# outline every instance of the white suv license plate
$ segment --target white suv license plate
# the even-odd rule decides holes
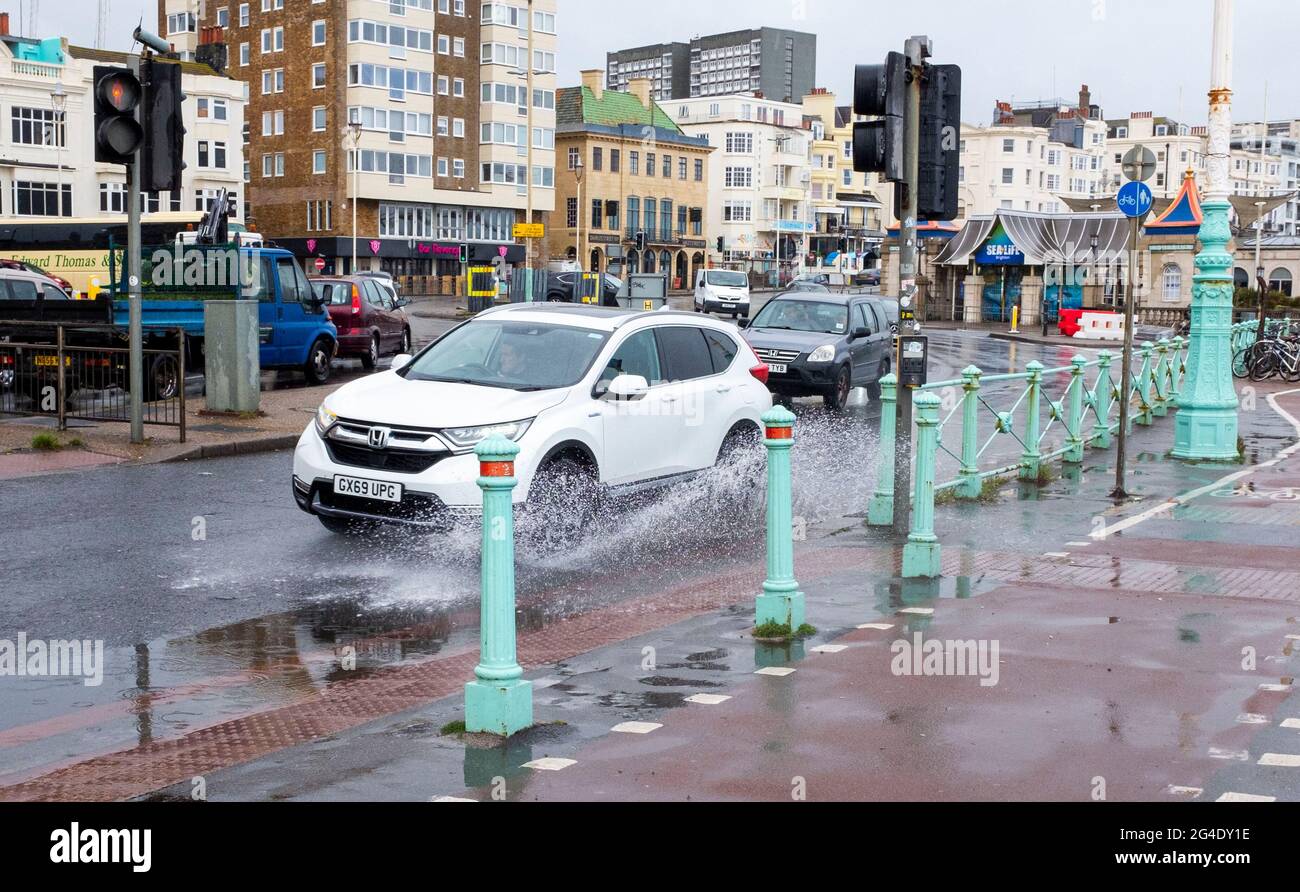
[[[788,364],[767,363],[769,373],[776,374],[786,374],[788,371]]]
[[[395,503],[401,503],[403,496],[403,486],[400,484],[336,475],[334,479],[334,491],[336,495]]]

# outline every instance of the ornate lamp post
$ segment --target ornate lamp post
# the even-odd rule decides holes
[[[1226,247],[1231,240],[1229,190],[1233,0],[1214,0],[1213,53],[1209,108],[1206,201],[1203,206],[1204,220],[1200,233],[1202,252],[1196,257],[1186,384],[1179,397],[1173,456],[1185,460],[1232,460],[1238,455],[1238,400],[1231,377],[1231,338],[1233,294],[1233,257]]]
[[[351,154],[353,173],[353,184],[351,200],[352,222],[352,256],[350,273],[356,275],[358,262],[357,249],[357,206],[359,198],[360,142],[362,127],[360,120],[352,121],[344,128],[343,139],[344,148]]]

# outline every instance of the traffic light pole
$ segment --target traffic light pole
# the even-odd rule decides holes
[[[129,381],[130,439],[133,444],[144,443],[143,418],[143,386],[144,382],[142,324],[141,263],[141,153],[138,148],[126,168],[128,223],[126,254],[127,258],[129,321]],[[130,68],[143,85],[149,67],[137,56],[129,60]]]
[[[924,55],[928,49],[928,37],[911,37],[905,45],[907,71],[906,112],[904,117],[903,164],[904,179],[894,187],[903,189],[899,241],[899,266],[900,298],[911,298],[909,306],[916,307],[917,247],[916,229],[918,202],[921,114],[921,80]],[[896,534],[906,536],[910,533],[911,504],[907,494],[911,492],[911,456],[913,413],[913,388],[900,381],[896,406],[896,416],[894,528]],[[895,369],[899,369],[902,327],[896,340]]]

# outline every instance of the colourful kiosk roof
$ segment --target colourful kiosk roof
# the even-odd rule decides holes
[[[1181,189],[1172,202],[1156,219],[1146,224],[1144,228],[1151,235],[1198,235],[1203,220],[1203,216],[1194,171],[1190,168],[1186,173]]]

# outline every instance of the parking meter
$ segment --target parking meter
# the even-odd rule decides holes
[[[928,383],[928,338],[916,336],[904,336],[899,338],[898,383],[900,387],[922,387]]]

